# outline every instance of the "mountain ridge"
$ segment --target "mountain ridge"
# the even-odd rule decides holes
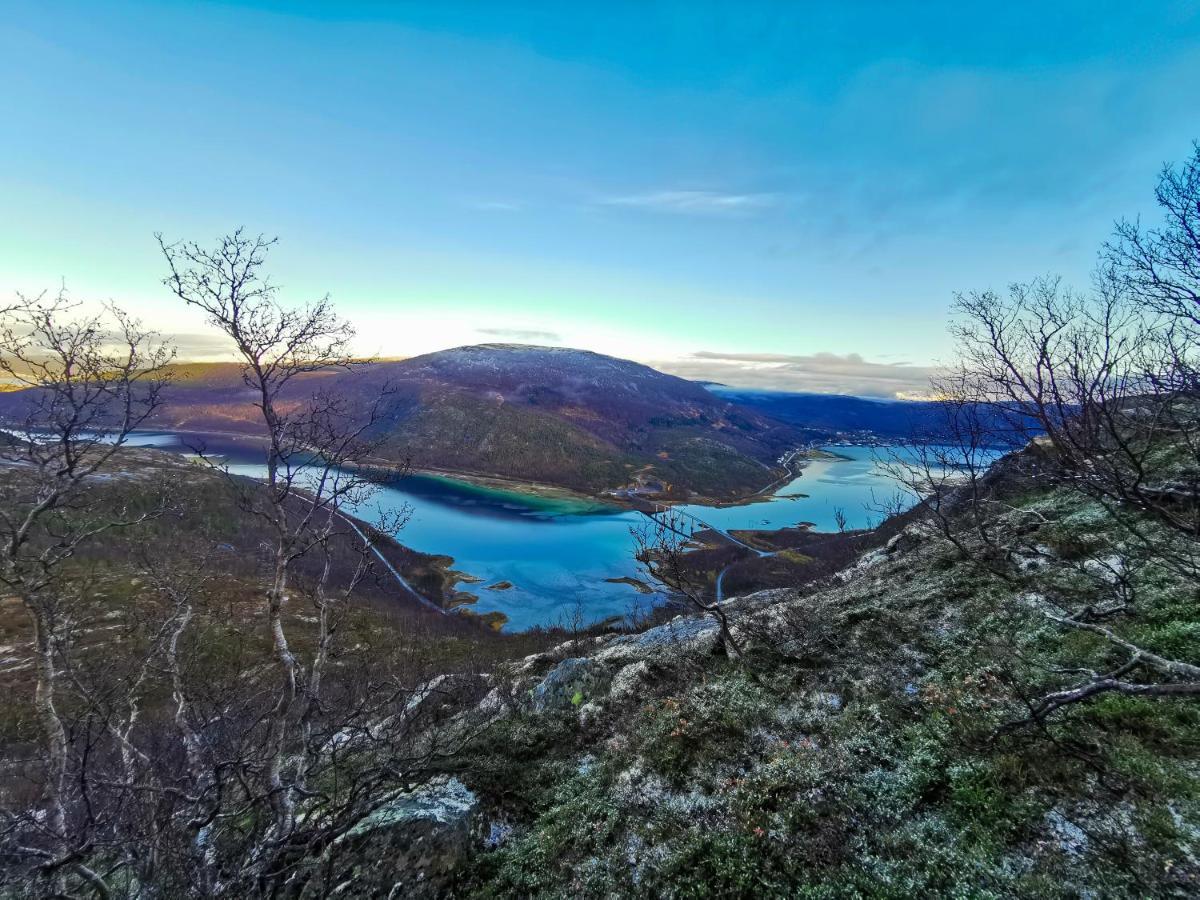
[[[692,382],[638,363],[585,350],[506,343],[461,346],[401,360],[371,361],[299,377],[280,396],[281,409],[296,409],[316,391],[339,395],[362,407],[386,394],[384,411],[373,432],[385,460],[424,469],[494,476],[512,481],[549,484],[593,495],[635,493],[666,499],[736,500],[752,495],[787,474],[779,460],[790,450],[826,435],[786,423],[720,397]],[[153,427],[197,433],[255,435],[262,431],[254,393],[242,382],[240,365],[229,363],[175,364],[165,405],[150,423]],[[0,399],[0,412],[19,407],[19,398]]]

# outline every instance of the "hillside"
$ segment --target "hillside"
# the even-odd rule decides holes
[[[163,503],[166,508],[132,530],[113,529],[71,553],[71,578],[95,577],[127,581],[151,566],[186,568],[189,564],[216,570],[235,587],[231,592],[253,597],[255,580],[261,579],[272,532],[256,510],[265,492],[259,482],[239,476],[229,476],[172,452],[127,447],[119,452],[103,474],[91,479],[85,501],[105,510],[141,510]],[[430,620],[442,630],[476,630],[479,623],[464,616],[440,616],[434,607],[447,607],[454,593],[454,580],[448,571],[451,558],[420,553],[388,537],[379,537],[380,558],[374,558],[370,573],[356,584],[355,599],[386,616]],[[341,538],[330,543],[331,570],[328,577],[334,589],[342,589],[360,560],[348,542]],[[15,506],[24,500],[29,489],[24,466],[0,466],[0,494]],[[320,571],[320,561],[314,556],[296,561],[296,585],[309,592]],[[23,631],[28,625],[23,615],[0,617],[0,645],[12,642],[10,630]],[[399,584],[386,566],[393,566],[410,587]],[[369,527],[355,519],[358,528]]]
[[[481,709],[491,709],[495,724],[452,769],[468,800],[459,819],[478,822],[489,840],[458,845],[470,861],[450,876],[463,896],[976,897],[1193,896],[1200,885],[1200,784],[1195,766],[1200,720],[1194,701],[1140,695],[1155,672],[1127,675],[1129,685],[1036,719],[1039,701],[1127,661],[1120,640],[1197,664],[1195,584],[1155,563],[1126,574],[1139,606],[1104,619],[1116,640],[1058,624],[1048,596],[1070,596],[1078,604],[1099,603],[1112,590],[1111,569],[1126,551],[1121,534],[1100,507],[1068,489],[1046,487],[1027,453],[998,467],[986,488],[1006,509],[989,537],[1020,553],[1015,577],[998,578],[980,563],[965,513],[955,513],[962,549],[944,540],[936,521],[917,517],[893,539],[818,585],[746,595],[726,605],[740,649],[735,655],[714,619],[681,617],[640,634],[574,640],[512,666]],[[386,865],[358,870],[368,884],[405,875]],[[1119,670],[1128,673],[1145,656],[1135,656]]]
[[[713,385],[708,389],[723,399],[755,410],[761,414],[789,423],[836,432],[867,431],[879,436],[907,438],[914,433],[928,430],[941,424],[936,404],[928,402],[873,399],[844,395],[742,390],[721,385]]]
[[[389,459],[409,460],[417,467],[548,483],[592,493],[637,486],[672,497],[696,496],[723,499],[754,493],[781,476],[776,460],[791,447],[820,435],[779,421],[715,395],[696,384],[632,362],[585,351],[520,345],[492,344],[457,348],[404,360],[373,362],[349,372],[312,376],[299,382],[289,397],[296,401],[319,388],[369,402],[387,387],[391,392],[381,433]],[[257,433],[253,395],[241,382],[235,366],[216,364],[178,367],[168,406],[158,419],[160,426],[193,431]]]

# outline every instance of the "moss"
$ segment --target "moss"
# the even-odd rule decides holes
[[[1200,708],[1194,705],[1176,703],[1150,698],[1109,694],[1101,697],[1078,713],[1081,723],[1089,724],[1110,732],[1136,735],[1139,744],[1154,749],[1158,754],[1168,753],[1185,757],[1200,757]]]
[[[573,896],[602,896],[615,890],[621,880],[617,872],[587,863],[612,852],[625,816],[608,794],[604,777],[591,772],[562,779],[553,789],[535,826],[497,851],[481,856],[464,879],[468,892],[485,897]]]
[[[806,565],[813,562],[813,557],[799,552],[799,551],[785,549],[776,554],[791,563],[797,565]]]
[[[739,754],[749,728],[769,718],[777,698],[740,672],[696,685],[679,697],[671,697],[649,704],[642,709],[631,736],[634,746],[652,770],[671,778],[680,779],[701,764],[715,760],[730,761]]]
[[[1108,764],[1113,772],[1127,779],[1131,787],[1147,795],[1166,797],[1181,800],[1192,800],[1200,797],[1200,783],[1190,762],[1183,764],[1146,746],[1138,736],[1131,734],[1119,734],[1114,736],[1106,756]]]
[[[994,760],[978,759],[952,765],[948,773],[948,813],[952,821],[962,829],[967,840],[980,842],[988,846],[1002,847],[1011,843],[1040,820],[1045,807],[1027,796],[1019,778],[1012,777],[1019,768],[1012,765],[1013,758]]]
[[[525,712],[506,717],[486,729],[463,753],[459,763],[472,788],[486,795],[512,815],[525,816],[543,811],[552,804],[556,786],[573,771],[569,757],[576,740],[573,714],[542,715]]]
[[[1147,624],[1131,628],[1129,633],[1130,639],[1140,646],[1166,657],[1194,664],[1200,663],[1200,622],[1172,620],[1158,625]]]
[[[654,881],[663,896],[686,898],[727,897],[783,897],[794,896],[795,873],[779,858],[764,854],[764,837],[756,833],[696,828],[670,848],[670,855],[656,869]]]

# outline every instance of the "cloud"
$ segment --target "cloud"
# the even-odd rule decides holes
[[[702,351],[680,359],[652,363],[656,368],[685,378],[718,382],[735,387],[764,390],[845,394],[881,398],[913,398],[929,396],[930,380],[937,370],[931,366],[915,365],[904,361],[890,362],[868,361],[859,354],[818,353],[805,355],[759,353],[729,353]]]
[[[465,201],[464,205],[468,208],[480,211],[495,212],[515,212],[523,209],[524,205],[520,203],[511,201],[489,200],[476,200]]]
[[[552,343],[560,343],[562,339],[558,333],[552,331],[514,328],[476,328],[476,332],[483,335],[515,341],[532,341]]]
[[[155,347],[160,343],[175,351],[175,359],[180,362],[223,362],[238,359],[236,345],[229,339],[221,335],[198,333],[180,333],[162,332],[147,340],[146,348]],[[122,336],[114,331],[104,331],[101,347],[103,352],[120,356],[127,352]],[[52,371],[56,371],[57,358],[38,348],[29,348],[27,352],[30,361],[38,364],[49,363]],[[27,365],[15,360],[9,360],[19,375],[30,375],[31,369]],[[0,379],[0,383],[7,384],[16,383],[11,379]]]
[[[178,360],[194,362],[227,361],[236,358],[236,347],[230,339],[222,335],[199,333],[167,333],[163,338],[175,348]]]
[[[745,213],[771,206],[777,201],[776,195],[764,193],[731,193],[696,190],[661,190],[638,194],[605,198],[599,201],[602,205],[634,208],[663,213],[686,215],[703,215]]]
[[[229,338],[222,334],[175,332],[163,331],[155,333],[148,341],[148,345],[155,345],[160,342],[170,349],[174,350],[176,360],[183,362],[221,362],[239,359],[236,344]],[[106,341],[104,350],[120,355],[126,348],[122,337],[117,331],[110,331],[105,334]]]

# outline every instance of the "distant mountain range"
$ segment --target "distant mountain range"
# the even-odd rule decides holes
[[[843,395],[757,391],[739,389],[709,383],[707,389],[724,399],[772,418],[823,434],[829,439],[868,437],[881,440],[959,440],[951,432],[951,420],[944,405],[934,401],[883,400]],[[979,404],[973,409],[972,420],[980,430],[973,439],[993,448],[1006,451],[1016,449],[1023,445],[1030,434],[1040,430],[1037,422],[1001,405]]]
[[[779,420],[817,430],[835,433],[869,432],[883,438],[906,438],[915,433],[925,433],[938,428],[941,423],[938,405],[931,402],[868,399],[854,396],[824,394],[754,391],[732,388],[723,385],[709,384],[707,389],[721,398]]]

